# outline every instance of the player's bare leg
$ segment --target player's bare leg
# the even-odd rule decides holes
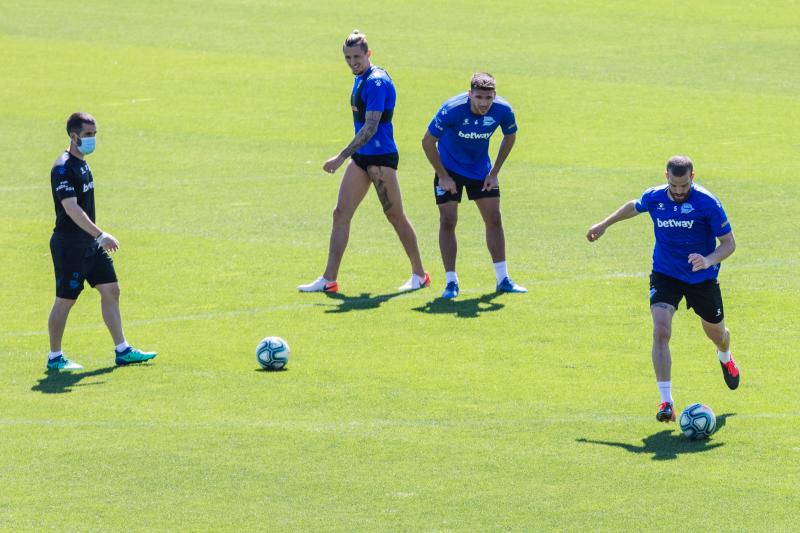
[[[480,212],[485,224],[485,229],[486,241],[493,263],[506,261],[504,232],[502,224],[502,218],[500,210],[500,197],[495,198],[481,198],[474,201]]]
[[[101,307],[103,319],[115,344],[115,363],[122,366],[147,361],[156,357],[157,353],[143,351],[128,344],[124,336],[119,302],[120,298],[120,288],[118,282],[99,284],[95,286],[101,297]]]
[[[740,377],[740,372],[733,358],[730,348],[730,331],[725,327],[724,320],[714,324],[701,319],[701,323],[704,331],[708,337],[717,346],[717,354],[722,368],[723,376],[727,386],[732,390],[738,388]]]
[[[401,193],[396,170],[390,167],[370,165],[367,169],[369,177],[374,186],[387,220],[392,224],[398,236],[411,263],[412,272],[421,279],[425,279],[427,275],[423,267],[415,231],[403,208]]]
[[[51,310],[48,321],[48,327],[50,347],[50,352],[58,352],[62,350],[62,342],[68,316],[70,311],[76,302],[76,300],[56,297],[55,301]]]
[[[653,365],[657,381],[669,381],[671,378],[671,355],[669,346],[669,342],[671,337],[671,328],[672,320],[675,310],[674,306],[664,303],[656,303],[651,306],[651,312],[653,320],[653,335],[652,358]]]
[[[48,319],[48,327],[50,347],[50,353],[48,357],[47,367],[48,371],[71,371],[80,370],[84,367],[66,358],[63,353],[62,348],[62,341],[69,313],[77,300],[56,297]]]
[[[671,396],[671,356],[669,345],[671,334],[672,319],[676,308],[667,303],[659,302],[651,305],[651,313],[653,320],[653,334],[652,361],[658,386],[662,396],[662,402],[655,419],[664,422],[675,421],[674,405]]]
[[[440,224],[439,229],[439,245],[445,272],[455,272],[456,268],[457,248],[457,239],[455,231],[458,219],[458,210],[459,204],[455,201],[451,201],[446,203],[438,205],[440,216],[439,220]]]
[[[496,291],[506,293],[526,293],[528,289],[515,283],[509,276],[506,261],[504,230],[502,224],[502,218],[500,208],[500,197],[493,198],[480,198],[475,201],[483,219],[485,225],[486,241],[494,266],[497,282]]]
[[[126,341],[123,332],[121,314],[119,305],[120,297],[120,290],[118,282],[111,283],[99,284],[95,287],[100,294],[101,300],[101,308],[103,319],[116,346]]]
[[[369,190],[370,184],[369,176],[351,160],[345,170],[340,187],[336,206],[333,212],[333,221],[330,238],[328,259],[323,278],[332,281],[336,280],[344,252],[349,239],[350,223],[357,208]]]
[[[716,346],[720,352],[727,352],[730,348],[730,331],[725,327],[724,320],[716,324],[711,323],[701,319],[701,324],[706,335]]]

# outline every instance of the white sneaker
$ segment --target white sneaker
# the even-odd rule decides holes
[[[338,283],[335,281],[328,281],[323,277],[321,277],[316,280],[308,284],[298,286],[297,289],[301,292],[338,292]]]
[[[415,290],[423,288],[430,286],[431,279],[428,273],[426,271],[424,278],[420,278],[418,275],[412,274],[411,278],[404,284],[398,288],[398,291],[408,291]]]

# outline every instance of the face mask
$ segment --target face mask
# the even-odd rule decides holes
[[[95,151],[96,145],[96,137],[87,137],[80,139],[80,143],[77,147],[80,152],[84,155],[88,155]]]

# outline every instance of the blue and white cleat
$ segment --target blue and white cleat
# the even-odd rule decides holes
[[[115,360],[116,364],[121,366],[136,363],[140,363],[155,358],[157,354],[156,352],[143,352],[131,346],[120,352],[115,351]]]
[[[84,367],[81,365],[70,360],[66,358],[62,355],[59,355],[58,357],[48,360],[47,365],[47,370],[65,371],[82,370]]]
[[[528,291],[526,288],[513,282],[510,277],[506,277],[496,286],[496,291],[500,293],[527,293]]]
[[[457,282],[453,281],[448,282],[441,296],[444,299],[453,299],[457,297],[459,293],[459,286]]]

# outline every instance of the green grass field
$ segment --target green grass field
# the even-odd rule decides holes
[[[2,4],[0,19],[0,202],[0,529],[12,531],[189,530],[271,531],[796,530],[800,480],[797,344],[798,234],[800,83],[800,4],[792,0],[773,2],[404,2],[368,5],[242,0],[146,0],[81,3],[31,0]],[[736,233],[738,249],[721,270],[726,317],[743,378],[738,391],[725,388],[715,354],[692,311],[676,313],[672,343],[674,395],[680,408],[696,400],[711,405],[725,426],[708,442],[692,443],[653,419],[659,399],[650,362],[651,327],[646,295],[653,233],[647,215],[613,227],[598,243],[588,244],[586,228],[661,179],[665,160],[678,152],[694,157],[699,181],[722,199]],[[497,295],[477,209],[465,202],[459,224],[461,297],[449,304],[437,300],[445,282],[437,245],[438,217],[431,191],[432,173],[418,142],[442,101],[463,90],[475,70],[488,70],[498,78],[498,92],[513,104],[521,131],[501,177],[510,274],[532,291],[526,295]],[[348,101],[352,78],[340,54],[341,41],[356,26],[369,35],[374,63],[387,68],[399,88],[395,124],[405,205],[416,229],[433,288],[402,296],[394,291],[409,275],[408,263],[372,192],[357,214],[340,277],[341,295],[299,294],[294,287],[321,274],[340,174],[324,175],[320,166],[353,137]],[[139,347],[160,351],[153,365],[116,368],[95,291],[86,290],[70,316],[64,348],[86,371],[50,377],[44,371],[53,280],[48,244],[54,216],[48,181],[51,163],[66,146],[65,117],[79,109],[98,117],[98,150],[88,159],[95,177],[99,224],[122,242],[114,261],[121,281],[126,336]],[[293,347],[288,372],[258,372],[253,348],[265,335],[282,335]]]

